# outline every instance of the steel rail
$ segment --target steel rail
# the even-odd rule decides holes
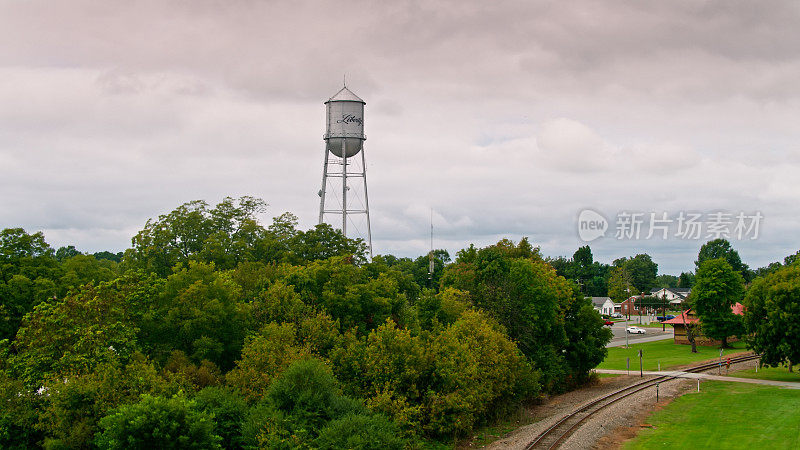
[[[662,375],[655,378],[648,379],[605,395],[584,405],[561,419],[538,435],[536,439],[528,444],[524,449],[542,448],[555,449],[577,430],[587,419],[607,406],[661,382],[680,378],[670,375]],[[682,372],[697,373],[718,367],[722,362],[711,362],[681,370]],[[758,359],[761,355],[749,354],[731,358],[731,364]],[[579,419],[556,436],[558,430],[565,428],[573,418]],[[549,446],[546,442],[554,437],[556,438]],[[576,417],[583,413],[587,413],[581,417]]]

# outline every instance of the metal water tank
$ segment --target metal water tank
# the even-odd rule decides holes
[[[325,102],[327,114],[327,131],[324,137],[328,151],[338,157],[342,157],[345,153],[348,158],[357,154],[363,148],[363,141],[367,138],[364,134],[364,101],[344,86],[338,93]]]

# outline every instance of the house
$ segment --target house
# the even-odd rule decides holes
[[[637,300],[641,298],[638,296],[632,296],[622,302],[621,302],[619,311],[624,315],[638,315],[644,311],[636,304]]]
[[[691,290],[690,288],[655,288],[651,290],[649,295],[655,297],[660,298],[664,298],[670,301],[670,304],[674,306],[678,306],[682,304],[690,294]]]
[[[608,297],[590,297],[594,309],[598,311],[602,315],[610,315],[615,312],[615,305],[613,301]]]
[[[700,324],[700,320],[692,309],[688,309],[673,319],[667,320],[661,323],[671,325],[674,329],[674,342],[677,344],[691,344],[687,336],[686,327],[689,325]],[[703,335],[698,328],[695,328],[695,341],[697,345],[720,345],[720,341],[711,339]],[[734,314],[740,316],[744,314],[744,306],[738,302],[731,307]],[[733,342],[739,340],[734,337],[729,337],[727,342]]]

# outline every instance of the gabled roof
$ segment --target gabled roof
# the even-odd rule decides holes
[[[591,297],[592,304],[596,307],[602,307],[606,302],[611,300],[610,297]]]
[[[674,318],[669,320],[663,321],[662,324],[672,324],[670,325],[679,324],[681,325],[685,323],[690,324],[694,324],[699,322],[699,318],[695,315],[691,314],[690,315],[691,309],[690,309],[683,312]]]
[[[326,102],[325,103],[331,102],[342,101],[349,101],[358,102],[366,104],[363,100],[356,95],[346,87],[344,87],[339,91]]]
[[[678,296],[682,298],[686,298],[690,294],[691,290],[690,288],[653,288],[650,292],[651,296],[652,295],[662,290],[669,291]]]
[[[661,323],[674,325],[677,324],[692,324],[699,323],[699,318],[693,313],[691,309],[689,309],[674,318]],[[731,308],[733,313],[740,316],[744,314],[744,307],[741,303],[737,302]],[[684,320],[684,315],[685,317],[685,323]]]

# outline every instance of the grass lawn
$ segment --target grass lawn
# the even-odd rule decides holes
[[[638,436],[623,447],[627,449],[678,448],[770,449],[800,449],[800,415],[796,406],[800,403],[800,390],[786,389],[740,383],[718,382],[704,382],[701,386],[701,392],[684,395],[650,416],[646,422],[654,428],[643,429]]]
[[[660,330],[666,331],[670,331],[673,327],[669,325],[664,325],[661,323],[656,321],[647,324],[637,325],[633,325],[638,327],[647,328],[657,328]]]
[[[597,376],[599,378],[612,378],[622,376],[621,374],[616,374],[600,373],[596,373],[595,376]]]
[[[626,370],[626,358],[630,358],[631,370],[639,370],[638,350],[643,349],[643,370],[657,370],[660,362],[662,370],[673,367],[689,364],[694,362],[712,359],[719,357],[719,349],[715,346],[706,347],[702,346],[697,346],[698,353],[691,353],[690,345],[683,345],[675,344],[671,339],[630,345],[628,349],[621,347],[608,348],[608,354],[605,359],[597,368],[602,369],[613,369]],[[735,342],[732,349],[726,349],[723,353],[723,358],[730,354],[745,351],[745,346],[743,342]]]
[[[792,373],[788,373],[788,369],[785,365],[784,367],[771,368],[763,367],[759,368],[757,373],[755,369],[743,370],[745,371],[730,372],[729,376],[735,377],[761,379],[779,381],[800,382],[800,373],[797,369]]]

